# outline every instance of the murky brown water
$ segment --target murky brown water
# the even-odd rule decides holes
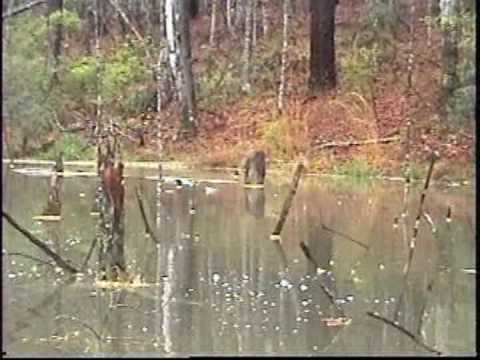
[[[3,349],[9,355],[103,355],[246,354],[293,355],[350,354],[430,354],[398,330],[366,315],[369,310],[393,321],[403,287],[402,271],[407,259],[408,245],[404,238],[402,220],[397,228],[393,223],[402,210],[403,188],[401,184],[371,182],[362,184],[307,176],[302,180],[282,234],[284,255],[269,238],[289,185],[268,182],[264,191],[244,189],[240,184],[211,184],[217,191],[205,190],[205,184],[197,185],[195,192],[196,214],[189,211],[193,191],[188,187],[162,193],[157,203],[156,181],[128,178],[126,182],[126,260],[132,273],[142,274],[151,286],[146,288],[108,290],[96,288],[92,274],[73,282],[55,273],[54,268],[21,256],[4,254],[17,252],[50,260],[3,220]],[[473,354],[475,350],[475,275],[463,270],[475,268],[474,211],[474,191],[466,188],[444,189],[432,187],[424,205],[436,225],[435,236],[425,220],[421,225],[411,271],[403,294],[398,324],[416,334],[427,344],[447,354]],[[76,264],[82,264],[94,237],[97,218],[90,216],[96,182],[96,178],[65,178],[62,190],[62,221],[55,223],[37,223],[31,217],[40,214],[47,201],[48,178],[22,175],[3,168],[3,208],[19,222]],[[148,203],[148,211],[162,243],[158,247],[146,236],[134,192],[138,184]],[[319,285],[319,281],[329,287],[351,321],[345,326],[331,326],[324,320],[333,316],[333,307]],[[411,193],[407,228],[410,235],[420,196],[418,189]],[[307,261],[298,244],[305,242],[321,268],[328,271],[319,275]],[[453,210],[451,223],[444,221],[448,204]],[[370,246],[367,250],[337,232]],[[205,178],[221,177],[220,173],[196,174]],[[288,263],[288,275],[282,270],[283,255]],[[89,264],[95,270],[96,253]],[[153,175],[145,171],[134,175]],[[432,290],[426,289],[433,280]]]

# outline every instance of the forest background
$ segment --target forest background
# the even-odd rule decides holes
[[[436,171],[436,178],[470,178],[473,174],[474,153],[475,55],[475,0],[344,0],[300,1],[282,0],[42,0],[38,1],[8,0],[2,2],[3,18],[2,144],[4,157],[53,159],[62,151],[66,160],[96,159],[96,140],[105,132],[113,133],[120,141],[123,159],[160,161],[177,160],[197,166],[236,167],[250,149],[260,149],[266,151],[271,167],[308,155],[311,170],[364,177],[377,175],[398,176],[404,169],[405,160],[412,161],[409,169],[413,178],[422,178],[427,170],[424,165],[432,151],[438,151],[441,159]]]

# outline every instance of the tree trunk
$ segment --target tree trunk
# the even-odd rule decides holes
[[[316,92],[333,88],[336,86],[335,46],[335,18],[336,0],[324,0],[320,1],[310,1],[311,22],[310,45],[310,74],[309,87],[312,92]]]
[[[250,64],[251,56],[251,20],[252,0],[246,0],[245,21],[245,31],[244,44],[243,59],[242,84],[242,91],[249,92],[251,87],[250,82],[250,72],[251,68]]]
[[[459,39],[459,30],[455,19],[459,14],[459,4],[458,0],[444,0],[440,2],[441,10],[442,44],[442,72],[441,93],[441,97],[440,101],[441,105],[441,118],[446,120],[448,112],[448,107],[454,92],[458,85],[457,65],[459,60],[459,51],[458,47]]]
[[[198,15],[199,11],[199,6],[198,1],[200,0],[184,0],[182,1],[186,1],[186,10],[189,18],[194,18]]]
[[[177,17],[176,4],[175,0],[165,0],[165,20],[166,36],[168,45],[169,53],[169,62],[173,78],[175,83],[177,96],[180,102],[184,101],[183,100],[182,91],[182,80],[181,75],[179,71],[179,54],[177,34],[176,28],[177,24]]]
[[[59,81],[58,74],[58,70],[61,53],[62,48],[63,36],[63,26],[61,22],[55,25],[53,35],[51,39],[53,56],[54,60],[53,77],[52,76],[53,81],[57,82]],[[63,13],[63,0],[48,0],[47,15],[50,16],[54,13],[58,11]]]
[[[180,60],[182,76],[182,91],[183,95],[182,110],[182,123],[184,130],[193,135],[196,133],[197,124],[196,113],[196,107],[195,90],[191,58],[190,23],[190,18],[188,10],[184,1],[179,2],[179,30],[180,40],[179,44],[180,50]]]
[[[211,20],[210,33],[209,43],[213,48],[215,36],[216,21],[217,5],[217,0],[212,0],[211,13]]]
[[[2,123],[3,127],[2,136],[3,143],[1,144],[5,146],[6,153],[10,159],[12,156],[10,144],[10,132],[9,125],[10,119],[8,109],[8,105],[7,98],[8,100],[7,91],[8,89],[5,78],[3,78],[2,85]],[[2,25],[3,25],[2,41],[2,57],[5,64],[6,55],[9,42],[9,27],[8,21],[4,21]],[[8,0],[3,2],[3,12],[9,13],[13,4],[13,0]]]
[[[288,31],[289,9],[289,0],[284,0],[283,5],[283,42],[281,60],[281,70],[279,90],[278,99],[278,108],[279,112],[283,112],[283,101],[285,93],[286,87],[286,80],[285,76],[286,68],[287,57],[288,39]]]
[[[95,107],[96,111],[95,120],[95,137],[98,141],[100,135],[103,129],[101,119],[101,105],[102,101],[101,92],[100,62],[100,45],[99,22],[99,13],[98,15],[99,7],[99,0],[95,0],[94,7],[94,19],[95,47],[96,69],[96,102]]]
[[[261,2],[262,16],[262,23],[263,33],[263,37],[266,37],[268,33],[268,14],[267,7],[268,3],[266,0],[262,0]]]

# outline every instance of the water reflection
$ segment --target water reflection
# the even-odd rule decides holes
[[[448,192],[433,189],[425,203],[438,231],[433,234],[427,223],[422,224],[412,268],[404,287],[402,272],[408,251],[402,239],[401,218],[397,229],[391,225],[402,209],[403,187],[392,184],[348,184],[310,178],[302,180],[279,242],[271,242],[270,236],[289,185],[267,183],[264,189],[246,189],[237,184],[215,184],[216,191],[205,191],[205,184],[181,187],[161,186],[155,181],[127,178],[125,200],[125,257],[129,273],[142,274],[149,287],[130,289],[101,289],[95,287],[93,273],[88,273],[81,279],[68,284],[53,268],[24,257],[3,255],[5,345],[9,354],[85,354],[89,355],[124,354],[160,355],[165,354],[429,354],[395,329],[366,316],[366,311],[375,311],[391,320],[399,310],[398,322],[415,333],[421,324],[421,335],[426,343],[446,353],[473,353],[475,344],[475,288],[474,277],[460,270],[475,267],[475,244],[470,224],[473,213],[473,192],[459,189]],[[46,180],[4,171],[3,207],[16,219],[42,239],[48,240],[54,250],[81,266],[90,250],[98,219],[89,215],[96,184],[96,178],[65,178],[62,187],[62,220],[56,223],[37,223],[32,218],[40,213],[48,192]],[[3,232],[4,249],[8,252],[20,252],[49,261],[4,221]],[[145,229],[135,196],[135,186],[141,189],[150,221],[160,241],[158,245],[145,235]],[[352,323],[333,327],[327,320],[335,316],[335,308],[319,284],[330,289]],[[307,261],[300,247],[301,242],[305,243],[317,264]],[[413,190],[409,207],[411,214],[418,205],[418,192]],[[99,248],[95,247],[88,266],[96,270]],[[452,205],[452,223],[446,223],[447,204]],[[348,236],[364,245],[348,240]],[[405,228],[411,232],[410,222]]]

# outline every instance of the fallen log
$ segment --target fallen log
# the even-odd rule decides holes
[[[336,142],[332,142],[321,144],[314,144],[314,149],[321,150],[327,148],[337,147],[341,147],[358,146],[375,144],[384,143],[397,142],[401,140],[401,137],[397,136],[389,137],[375,139],[359,140],[344,141]]]

